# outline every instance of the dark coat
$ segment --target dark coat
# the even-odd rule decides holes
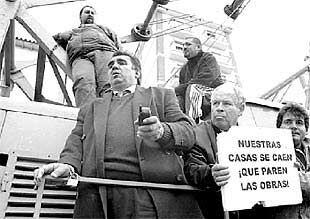
[[[179,77],[179,85],[175,89],[176,95],[178,96],[179,102],[181,109],[185,112],[188,110],[189,106],[185,106],[186,95],[186,91],[189,84],[196,84],[203,85],[210,88],[215,88],[220,85],[224,83],[224,81],[221,76],[220,67],[217,62],[215,57],[210,53],[206,52],[202,52],[195,56],[182,66]],[[207,117],[210,112],[211,108],[210,103],[210,95],[206,95],[203,97],[202,110],[203,113],[202,118]]]
[[[216,163],[218,149],[216,139],[216,133],[220,132],[217,128],[212,125],[211,121],[204,121],[204,122],[199,124],[199,125],[195,130],[196,137],[196,141],[194,147],[185,156],[185,174],[190,184],[191,184],[205,190],[204,192],[200,192],[195,196],[204,215],[208,219],[224,219],[224,210],[222,204],[222,198],[220,188],[221,187],[217,186],[213,178],[211,171],[212,166]],[[253,209],[248,211],[235,211],[229,212],[229,218],[232,219],[257,219],[261,217],[253,217],[257,215],[253,213]]]
[[[303,142],[302,146],[305,160],[305,164],[301,164],[303,163],[298,159],[296,161],[300,164],[299,177],[302,191],[303,201],[301,204],[293,205],[280,206],[271,208],[271,210],[273,214],[273,219],[284,219],[288,218],[293,219],[310,219],[310,147],[308,142]],[[296,148],[295,151],[297,157],[298,152],[299,153]]]
[[[150,144],[159,144],[155,142],[144,141],[136,136],[136,147],[143,181],[152,182],[178,184],[187,184],[183,171],[183,162],[180,156],[175,152],[181,150],[187,150],[194,144],[194,134],[190,120],[180,110],[174,92],[171,90],[160,88],[149,88],[147,89],[137,86],[133,99],[132,110],[132,115],[133,121],[138,118],[139,110],[139,105],[150,107],[152,115],[158,116],[161,122],[165,122],[170,128],[175,141],[175,145],[161,145],[160,149],[150,147]],[[78,116],[77,123],[67,140],[65,147],[60,156],[60,162],[69,164],[73,166],[80,175],[92,177],[105,178],[104,158],[105,144],[105,135],[109,106],[111,102],[111,92],[105,94],[103,98],[97,99],[89,106],[81,109]],[[176,191],[156,190],[148,189],[156,207],[158,218],[201,218],[201,213],[196,202],[191,193]],[[100,186],[99,190],[105,215],[107,211],[106,198],[106,187]],[[87,187],[81,183],[78,187],[78,192]]]
[[[190,184],[198,187],[207,191],[197,194],[197,198],[200,206],[206,218],[215,219],[224,219],[224,211],[222,205],[220,187],[217,186],[212,176],[211,172],[211,168],[216,162],[217,147],[216,138],[216,134],[214,129],[210,121],[205,121],[197,126],[195,130],[196,137],[196,141],[194,146],[189,153],[186,153],[184,157],[185,161],[185,169],[184,167],[185,174]]]
[[[199,84],[204,85],[211,88],[215,88],[220,85],[223,84],[223,80],[221,76],[220,68],[217,62],[215,57],[210,53],[206,52],[202,52],[201,56],[198,61],[197,59],[197,63],[193,68],[191,72],[189,67],[191,60],[190,60],[185,64],[183,66],[180,72],[179,82],[180,86],[182,84]]]

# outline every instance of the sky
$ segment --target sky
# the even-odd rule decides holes
[[[310,16],[309,10],[310,6],[310,0],[298,0],[294,1],[284,0],[250,0],[247,6],[235,22],[228,18],[223,11],[224,6],[232,3],[232,0],[173,0],[166,7],[186,13],[194,14],[206,20],[210,20],[220,24],[231,26],[233,30],[230,36],[233,51],[244,92],[249,97],[258,97],[260,96],[308,64],[309,63],[304,61],[304,56],[309,55],[310,30],[309,26]],[[115,0],[111,1],[99,0],[88,0],[81,2],[69,3],[60,5],[39,7],[30,10],[31,14],[52,34],[70,29],[79,25],[78,12],[82,5],[89,4],[95,6],[97,13],[96,22],[110,27],[120,36],[128,35],[134,24],[143,22],[152,3],[152,0]],[[302,97],[297,93],[292,93],[292,98]],[[299,87],[298,92],[303,92]]]

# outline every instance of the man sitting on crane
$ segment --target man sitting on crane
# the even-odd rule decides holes
[[[56,42],[67,51],[70,66],[72,69],[72,73],[74,85],[73,86],[73,90],[77,107],[80,107],[94,99],[96,96],[98,97],[102,91],[109,87],[108,84],[108,70],[107,63],[114,52],[120,49],[120,43],[115,33],[111,29],[94,23],[95,10],[92,6],[86,5],[80,11],[80,26],[69,31],[57,34],[53,36]]]
[[[178,98],[180,107],[181,107],[182,111],[188,114],[196,120],[200,118],[205,119],[210,112],[210,101],[211,91],[218,86],[224,83],[221,75],[220,68],[217,62],[215,57],[210,53],[202,51],[202,43],[198,38],[194,37],[186,37],[184,45],[184,57],[189,60],[183,66],[180,71],[179,81],[179,85],[175,89],[176,94]],[[189,87],[188,84],[189,85],[194,85]],[[188,87],[191,89],[187,89]]]

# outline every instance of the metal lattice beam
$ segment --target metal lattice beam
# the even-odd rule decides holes
[[[292,82],[293,81],[298,78],[306,72],[310,71],[309,70],[309,66],[308,65],[306,66],[288,78],[284,80],[284,81],[280,83],[270,90],[261,96],[261,98],[266,99],[270,98],[272,96],[277,93],[282,89]]]
[[[6,35],[10,25],[10,20],[15,18],[15,16],[20,7],[21,1],[10,2],[5,0],[1,0],[3,1],[0,1],[0,49],[2,48],[6,37]]]
[[[73,106],[73,105],[70,99],[68,92],[67,92],[65,84],[62,79],[57,67],[56,63],[49,57],[48,56],[51,65],[53,69],[55,75],[59,85],[61,89],[65,99],[68,105],[69,106]]]
[[[24,77],[18,77],[21,73],[15,70],[14,38],[15,40],[14,19],[16,19],[23,26],[38,43],[42,50],[39,54],[47,55],[72,79],[71,69],[67,67],[67,55],[65,51],[57,45],[57,44],[47,32],[26,10],[30,8],[42,6],[59,4],[86,0],[1,0],[0,3],[0,72],[1,72],[4,56],[5,68],[2,77],[5,83],[1,85],[1,96],[9,96],[10,81],[12,80],[19,84],[19,85],[28,98],[38,100],[38,98],[48,102],[54,102],[45,99],[41,93],[43,83],[44,67],[45,61],[43,62],[39,60],[38,64],[36,86],[36,91],[34,92],[29,83],[25,83]],[[63,88],[63,84],[59,84],[66,98],[68,92],[64,92]],[[56,78],[58,70],[55,72]],[[70,104],[70,99],[66,101]],[[56,79],[60,82],[59,78]]]
[[[72,78],[72,75],[68,68],[66,64],[67,62],[67,55],[65,51],[60,47],[57,44],[49,34],[45,30],[27,11],[23,10],[18,14],[16,18],[21,24],[30,34],[38,43],[39,45],[45,52],[47,54],[56,62],[63,71],[67,73],[70,78]]]
[[[9,97],[10,93],[10,77],[11,71],[15,66],[14,48],[15,32],[15,26],[13,18],[12,20],[11,18],[9,28],[7,32],[6,39],[4,45],[4,51],[5,63],[4,68],[5,66],[1,79],[1,81],[3,81],[1,88],[1,96]]]
[[[21,90],[29,100],[34,100],[34,90],[30,83],[21,71],[18,71],[11,74],[11,78],[12,82],[16,84]]]
[[[36,78],[35,89],[34,100],[37,101],[42,101],[41,99],[42,95],[42,91],[44,75],[45,68],[46,54],[42,48],[40,47],[39,46],[38,55],[37,63]]]
[[[27,9],[30,8],[38,7],[42,6],[46,6],[60,4],[73,2],[80,1],[86,1],[84,0],[28,0],[26,3],[26,7]]]

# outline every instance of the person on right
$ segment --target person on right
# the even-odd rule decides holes
[[[276,126],[278,128],[291,129],[292,135],[295,151],[297,161],[296,164],[298,166],[300,182],[302,191],[303,201],[301,204],[295,205],[280,206],[271,208],[272,218],[277,219],[305,219],[310,218],[310,154],[309,139],[306,138],[306,134],[308,130],[309,126],[309,116],[306,110],[300,105],[296,103],[290,102],[282,107],[279,112],[277,117]]]

